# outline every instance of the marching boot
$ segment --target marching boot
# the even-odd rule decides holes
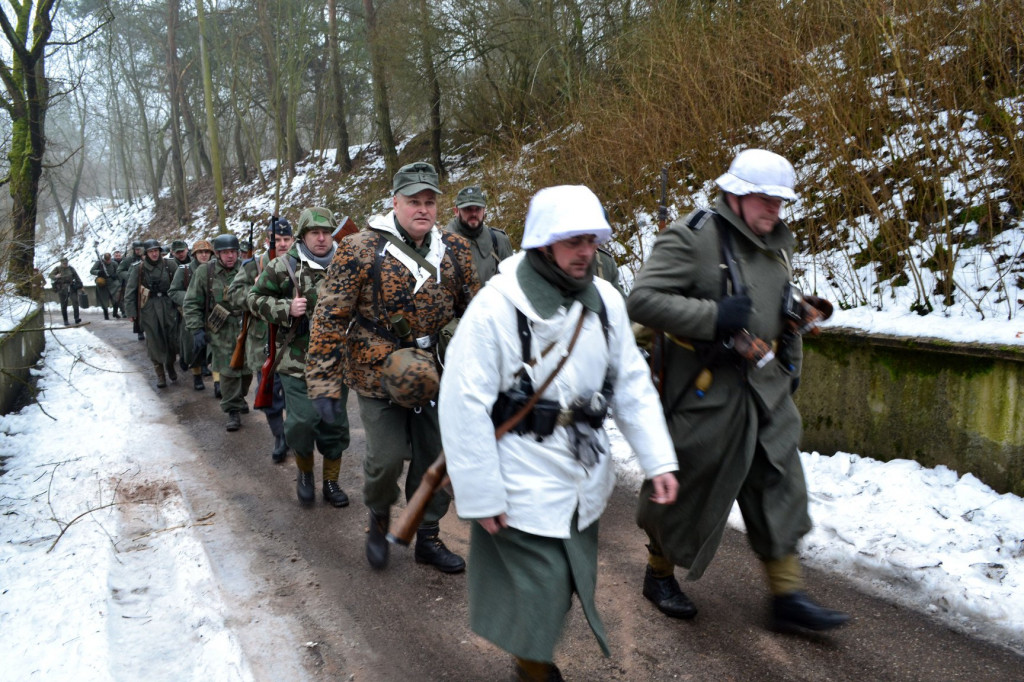
[[[193,384],[194,390],[198,391],[205,390],[205,385],[201,373],[193,374]]]
[[[116,319],[120,319],[121,315],[120,317],[119,312],[117,308],[116,307],[113,311],[113,318]]]
[[[663,577],[657,577],[652,566],[647,565],[643,587],[643,596],[652,602],[661,612],[670,617],[688,620],[694,618],[697,613],[697,608],[681,589],[673,574]]]
[[[167,381],[163,365],[155,364],[154,367],[157,377],[156,388],[167,388]]]
[[[104,320],[110,320],[110,317],[107,309],[103,309]]]
[[[790,631],[803,629],[814,631],[824,631],[845,625],[850,620],[850,616],[844,612],[823,607],[811,600],[807,594],[801,590],[787,594],[773,596],[773,628],[782,631]]]
[[[386,511],[383,515],[379,515],[371,509],[369,513],[369,528],[366,543],[366,557],[371,567],[377,570],[385,568],[388,562],[389,544],[386,538],[390,523],[390,510]]]
[[[228,412],[228,417],[226,425],[226,430],[229,432],[239,431],[241,425],[239,413],[237,410],[232,410]]]
[[[140,341],[145,341],[146,337],[144,332],[140,331],[137,335],[137,339]]]
[[[296,454],[295,460],[298,469],[296,490],[298,499],[300,503],[303,507],[309,507],[314,503],[315,497],[315,483],[313,469],[313,455],[302,455]]]
[[[516,664],[516,669],[515,673],[517,682],[563,682],[564,680],[559,670],[555,664],[546,662],[530,660],[517,657],[515,660]]]
[[[340,458],[332,460],[325,458],[323,460],[323,478],[322,489],[324,502],[338,508],[349,506],[349,497],[340,487],[337,480],[340,472]]]
[[[203,377],[208,377],[212,376],[212,372],[207,364],[203,363],[201,367],[201,372]]]
[[[448,549],[439,537],[439,527],[436,522],[432,524],[424,524],[417,531],[414,558],[417,563],[432,565],[444,573],[459,573],[465,569],[465,561],[459,556]]]
[[[63,319],[64,325],[65,327],[70,326],[69,323],[68,317],[66,313],[63,314]]]
[[[177,382],[178,377],[176,370],[174,366],[174,362],[166,364],[166,373],[168,378],[172,381]]]
[[[219,381],[214,381],[214,397],[217,399],[221,399],[222,395]]]
[[[271,415],[267,415],[268,425],[274,437],[274,447],[272,451],[272,461],[275,463],[280,463],[284,461],[286,457],[288,449],[285,437],[284,430],[283,417],[278,413]]]

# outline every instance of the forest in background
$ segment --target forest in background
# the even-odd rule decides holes
[[[738,147],[763,146],[787,156],[797,167],[802,199],[789,216],[808,262],[840,292],[843,306],[875,305],[888,288],[911,287],[914,309],[924,313],[962,298],[1001,297],[1013,317],[1024,280],[1020,222],[1024,185],[1024,1],[844,0],[711,0],[663,2],[518,0],[328,0],[320,4],[263,0],[132,2],[36,0],[36,12],[53,10],[53,31],[47,40],[46,148],[38,186],[39,211],[56,216],[68,245],[82,228],[76,210],[84,197],[107,196],[125,203],[158,196],[154,229],[164,234],[185,231],[197,216],[217,215],[217,226],[267,217],[244,214],[238,190],[270,192],[281,203],[300,163],[320,159],[317,196],[339,213],[364,218],[388,192],[388,179],[399,163],[427,159],[461,180],[481,181],[492,195],[490,212],[516,240],[531,193],[549,184],[585,183],[595,190],[609,209],[619,261],[635,270],[647,251],[659,200],[659,174],[667,167],[674,216],[708,197],[708,182],[723,171]],[[8,93],[0,110],[1,177],[15,178],[20,146],[10,78],[3,78]],[[962,275],[961,252],[981,245],[998,274],[1000,291],[979,293]],[[6,65],[14,45],[6,22],[0,52]],[[7,17],[22,3],[0,0]]]

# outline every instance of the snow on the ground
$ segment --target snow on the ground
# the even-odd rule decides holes
[[[49,332],[43,367],[36,371],[40,402],[0,419],[0,506],[3,543],[0,547],[0,621],[5,636],[0,637],[0,678],[11,680],[250,680],[252,675],[233,632],[225,624],[226,609],[194,526],[205,521],[191,518],[169,473],[172,469],[176,427],[163,424],[165,408],[134,374],[121,372],[123,361],[85,327]]]

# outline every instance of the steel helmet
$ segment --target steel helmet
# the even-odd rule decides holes
[[[413,408],[424,407],[437,398],[439,390],[439,377],[436,364],[432,355],[427,351],[416,348],[403,348],[392,353],[385,359],[382,370],[381,383],[393,402],[405,408]]]
[[[152,249],[162,249],[162,247],[158,240],[154,239],[149,239],[144,241],[141,245],[144,250],[148,251]]]
[[[739,153],[732,162],[728,171],[716,179],[716,184],[725,192],[739,196],[750,194],[761,194],[789,201],[794,201],[798,197],[793,190],[795,183],[795,172],[792,164],[782,156],[763,149],[748,149]]]
[[[213,248],[215,252],[218,252],[228,250],[240,250],[240,246],[238,238],[233,234],[220,234],[213,238]]]

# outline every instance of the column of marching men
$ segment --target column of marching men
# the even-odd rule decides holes
[[[253,406],[267,418],[270,461],[278,465],[294,455],[298,504],[314,505],[318,479],[324,503],[340,508],[351,504],[339,481],[341,458],[349,446],[349,392],[354,392],[366,437],[361,498],[367,509],[366,559],[376,571],[387,567],[392,506],[411,497],[443,448],[459,515],[470,521],[469,614],[472,630],[514,656],[517,680],[561,680],[553,655],[574,593],[601,648],[608,656],[607,635],[595,603],[599,522],[616,480],[604,419],[612,416],[646,475],[636,514],[649,552],[640,593],[669,618],[694,619],[698,609],[674,578],[679,565],[691,581],[700,577],[718,549],[732,503],[739,501],[751,546],[763,564],[771,596],[773,628],[824,631],[847,623],[847,614],[818,605],[805,594],[796,544],[810,528],[806,487],[799,457],[800,416],[791,397],[799,385],[802,334],[832,312],[828,301],[801,294],[792,283],[793,235],[778,215],[783,202],[794,200],[795,171],[785,158],[755,148],[740,153],[716,183],[720,192],[714,205],[682,217],[661,233],[628,298],[622,292],[614,259],[602,246],[613,234],[598,198],[586,187],[565,185],[539,190],[529,204],[519,254],[504,231],[485,223],[487,194],[477,185],[456,192],[451,221],[439,223],[440,178],[429,163],[407,164],[393,177],[391,211],[355,231],[323,206],[303,209],[294,224],[283,216],[267,221],[261,254],[231,233],[164,248],[156,239],[136,242],[127,258],[103,254],[91,272],[104,289],[102,308],[131,319],[149,354],[159,390],[187,370],[198,392],[210,377],[229,433],[242,428],[252,386],[257,387]],[[468,562],[445,546],[438,528],[453,499],[442,486],[427,500],[415,538],[414,560],[448,574],[463,572]],[[629,317],[661,335],[646,359],[638,347]]]

